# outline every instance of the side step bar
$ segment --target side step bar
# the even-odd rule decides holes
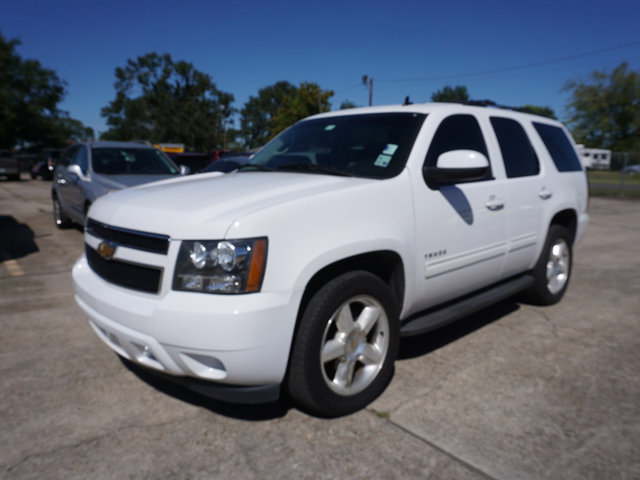
[[[514,295],[534,284],[534,276],[526,274],[472,294],[443,307],[429,310],[424,313],[408,318],[400,327],[400,336],[405,337],[419,335],[441,327],[469,315],[486,307]]]

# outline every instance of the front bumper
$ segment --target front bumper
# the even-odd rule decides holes
[[[295,323],[301,293],[261,293],[242,295],[216,295],[186,292],[169,291],[160,295],[137,292],[108,283],[93,272],[84,256],[78,260],[73,269],[73,277],[76,301],[84,312],[97,335],[112,349],[122,357],[151,369],[174,376],[204,380],[228,385],[248,387],[272,387],[281,383],[285,375]]]

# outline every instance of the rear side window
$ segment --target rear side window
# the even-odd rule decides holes
[[[540,171],[538,159],[532,147],[528,137],[523,128],[517,121],[511,119],[499,117],[491,117],[490,121],[496,134],[500,148],[507,175],[510,178],[537,175]]]
[[[471,150],[479,152],[488,157],[485,141],[479,125],[475,117],[471,115],[461,114],[450,116],[444,119],[435,133],[426,158],[426,165],[432,167],[436,166],[437,160],[440,155],[447,152],[455,150]]]
[[[534,122],[533,125],[542,139],[555,164],[556,168],[561,172],[576,171],[581,171],[582,169],[580,161],[572,145],[564,131],[559,127],[541,123]]]

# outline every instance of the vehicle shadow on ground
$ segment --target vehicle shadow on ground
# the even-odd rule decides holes
[[[166,379],[163,374],[153,372],[123,358],[119,357],[123,364],[140,379],[157,390],[176,399],[208,410],[213,413],[237,419],[252,421],[264,421],[284,417],[293,406],[288,397],[284,393],[277,402],[253,405],[236,404],[215,400],[192,391],[186,387]]]
[[[428,354],[458,340],[463,337],[472,333],[520,309],[520,305],[517,302],[519,298],[515,297],[495,304],[480,311],[463,318],[444,327],[420,335],[409,337],[402,337],[397,359],[400,360],[405,360],[414,358]]]
[[[232,418],[250,421],[263,421],[284,417],[291,409],[296,407],[284,392],[277,402],[264,404],[252,405],[233,404],[216,400],[197,393],[190,390],[186,387],[168,379],[165,374],[153,372],[123,358],[118,357],[127,368],[140,379],[157,390],[176,399],[208,410],[214,413]],[[398,360],[405,360],[428,354],[457,340],[518,310],[520,307],[515,298],[501,302],[462,319],[450,325],[425,334],[401,339]],[[311,415],[314,413],[304,412]]]
[[[34,240],[34,233],[28,225],[18,222],[14,217],[5,215],[0,215],[0,232],[2,232],[0,236],[0,262],[22,258],[26,256],[39,251],[38,247]]]

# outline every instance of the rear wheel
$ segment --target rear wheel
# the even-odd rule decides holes
[[[535,282],[528,292],[528,299],[534,303],[541,305],[549,305],[557,303],[563,296],[568,286],[572,267],[572,259],[571,236],[567,229],[558,225],[551,225],[546,242],[540,257],[533,271]]]
[[[69,228],[73,224],[70,218],[66,216],[63,210],[59,200],[56,195],[53,198],[53,215],[54,221],[57,227],[61,229]]]
[[[365,271],[356,271],[344,274],[329,282],[314,295],[303,313],[293,347],[287,382],[288,392],[301,406],[315,413],[325,416],[338,416],[350,413],[365,407],[383,391],[390,380],[397,351],[399,334],[396,302],[388,286],[377,277]]]

